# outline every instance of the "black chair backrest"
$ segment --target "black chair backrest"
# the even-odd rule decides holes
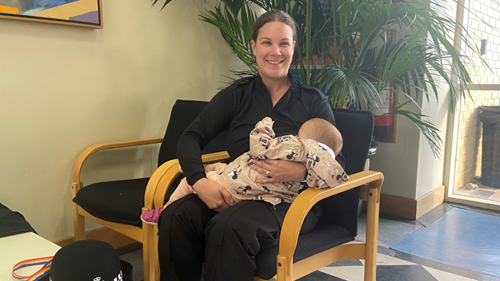
[[[345,170],[347,174],[354,174],[363,171],[369,151],[373,134],[373,128],[374,120],[372,111],[347,109],[333,109],[337,128],[341,132],[344,142],[342,153],[346,159],[346,166]]]
[[[343,146],[342,153],[346,160],[345,172],[349,175],[363,171],[368,155],[373,133],[373,124],[374,120],[372,111],[345,109],[333,109],[336,125],[343,138]],[[320,203],[325,214],[323,217],[327,222],[345,227],[355,237],[357,230],[358,203],[359,201],[359,187],[333,197],[325,199]]]
[[[177,100],[172,108],[169,121],[159,153],[158,162],[158,166],[159,166],[168,161],[177,158],[177,144],[180,137],[184,131],[195,118],[201,113],[203,109],[209,102],[190,100]],[[203,153],[208,153],[221,151],[225,151],[225,132],[223,132],[213,140],[203,149]]]

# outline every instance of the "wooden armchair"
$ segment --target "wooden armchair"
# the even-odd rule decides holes
[[[292,204],[285,218],[280,236],[280,240],[276,263],[277,274],[272,277],[280,281],[294,280],[313,272],[336,261],[348,259],[365,259],[365,280],[376,281],[376,261],[377,247],[380,191],[383,181],[383,173],[371,171],[363,171],[370,147],[373,130],[373,114],[369,111],[341,109],[333,109],[337,127],[342,134],[344,141],[342,152],[346,159],[346,171],[349,175],[349,180],[336,188],[320,190],[316,189],[308,189],[301,193]],[[301,225],[307,213],[315,204],[319,204],[324,209],[324,214],[317,227],[312,231],[303,235],[299,236]],[[358,204],[360,199],[367,202],[366,242],[353,242],[357,232]],[[269,275],[264,275],[258,268],[255,280],[271,279]]]
[[[307,189],[298,196],[289,209],[284,221],[280,239],[276,268],[277,274],[273,277],[280,281],[295,280],[339,260],[354,259],[365,259],[365,281],[376,281],[376,261],[378,233],[380,191],[384,178],[381,172],[363,171],[370,147],[373,131],[373,113],[369,111],[341,109],[333,109],[337,127],[342,134],[344,141],[342,152],[346,159],[346,171],[349,175],[349,180],[336,188],[320,190],[316,189]],[[324,214],[319,224],[312,232],[299,236],[301,225],[308,212],[315,204],[319,204],[324,210]],[[366,242],[353,242],[357,232],[358,204],[360,199],[367,202]],[[269,280],[269,275],[259,275],[258,268],[255,280]]]
[[[285,218],[280,236],[279,246],[274,249],[269,249],[264,253],[259,253],[256,258],[257,267],[255,281],[268,280],[274,278],[280,281],[297,279],[336,261],[347,259],[365,259],[365,280],[375,281],[376,275],[376,262],[380,191],[383,180],[383,174],[379,172],[363,171],[370,147],[373,129],[373,115],[370,111],[334,109],[336,124],[344,139],[343,155],[347,158],[346,171],[350,176],[349,180],[343,184],[333,189],[308,189],[301,193],[291,206]],[[162,206],[171,186],[176,186],[175,179],[180,177],[178,160],[174,159],[166,163],[155,171],[148,184],[148,190],[154,190],[153,199],[155,206]],[[308,212],[315,204],[319,204],[325,213],[314,230],[299,237],[301,226],[304,219]],[[367,201],[367,219],[366,242],[352,242],[357,234],[358,204],[360,199]],[[203,155],[204,162],[216,161],[229,157],[225,152]]]

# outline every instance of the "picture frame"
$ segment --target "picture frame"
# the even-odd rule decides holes
[[[102,0],[0,0],[0,19],[9,19],[58,24],[68,25],[99,29],[103,29],[102,10]]]

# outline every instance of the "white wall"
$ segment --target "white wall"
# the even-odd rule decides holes
[[[71,198],[72,166],[79,153],[88,146],[96,143],[163,136],[173,103],[177,98],[208,100],[224,85],[223,75],[229,75],[228,70],[240,65],[216,29],[198,19],[198,14],[205,4],[202,0],[175,0],[160,12],[161,4],[151,8],[151,0],[103,1],[103,30],[9,20],[0,20],[0,202],[12,209],[21,212],[40,235],[50,240],[73,236]],[[136,177],[149,176],[155,164],[156,148],[140,150],[126,150],[118,152],[100,153],[85,165],[83,180],[88,183],[104,179],[124,178],[125,174]],[[124,163],[128,160],[146,163],[136,168]],[[115,163],[118,168],[109,168]],[[92,171],[97,175],[88,176]]]
[[[418,149],[420,140],[419,138],[420,132],[415,125],[406,118],[401,116],[397,116],[396,125],[396,143],[388,143],[378,142],[379,147],[376,153],[370,161],[370,169],[383,172],[385,177],[382,189],[382,193],[411,198],[415,198],[416,181],[418,162]],[[399,96],[398,98],[401,102],[405,97]]]
[[[440,130],[439,134],[443,142],[440,157],[436,157],[432,152],[429,144],[421,133],[419,137],[418,158],[418,166],[416,178],[417,179],[416,183],[415,200],[439,187],[444,184],[444,176],[445,146],[450,145],[450,143],[446,136],[448,121],[447,117],[449,113],[449,101],[447,93],[447,87],[443,84],[440,88],[440,98],[438,101],[431,97],[430,102],[424,101],[422,108],[422,114],[429,116],[428,119],[431,122]]]
[[[370,169],[383,172],[385,177],[382,193],[414,199],[417,199],[439,187],[444,183],[444,149],[447,144],[446,136],[447,116],[449,111],[448,106],[449,101],[446,97],[446,88],[440,90],[440,100],[438,101],[431,97],[430,102],[420,100],[421,110],[415,106],[410,107],[412,111],[429,116],[428,120],[432,122],[441,132],[439,134],[443,141],[440,159],[434,156],[427,141],[417,127],[405,117],[401,116],[397,116],[396,139],[396,143],[385,143],[379,142],[379,149],[370,161]],[[400,101],[405,97],[399,97]]]

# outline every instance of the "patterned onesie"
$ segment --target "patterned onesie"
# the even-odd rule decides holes
[[[219,163],[204,165],[208,179],[217,181],[229,191],[237,203],[242,200],[263,200],[274,205],[284,202],[290,203],[297,197],[301,187],[301,183],[291,182],[260,184],[255,183],[255,179],[265,177],[250,168],[254,161],[263,161],[267,159],[280,159],[304,163],[308,172],[306,182],[309,187],[322,188],[338,186],[349,178],[336,159],[333,151],[327,146],[311,139],[304,139],[289,135],[276,137],[271,124],[263,120],[256,124],[255,128],[250,132],[250,151],[240,156],[229,164]],[[178,199],[194,192],[184,177],[165,206]]]

